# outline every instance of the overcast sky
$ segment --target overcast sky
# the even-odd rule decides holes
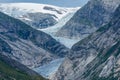
[[[13,3],[18,2],[29,2],[32,3],[30,2],[34,3],[38,3],[49,4],[63,7],[76,7],[80,6],[78,7],[82,6],[87,3],[88,0],[0,0],[0,3],[9,3],[7,2],[11,3],[15,2]]]

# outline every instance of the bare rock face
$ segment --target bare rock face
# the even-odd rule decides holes
[[[35,28],[35,29],[43,29],[55,25],[57,23],[57,20],[56,19],[54,19],[54,16],[55,18],[58,18],[54,15],[53,14],[49,14],[49,13],[41,13],[41,12],[36,12],[36,13],[28,13],[23,15],[23,19],[19,18],[21,20],[27,24],[33,27],[33,28]],[[28,18],[28,19],[25,19],[25,18]],[[24,18],[24,17],[26,17]],[[29,20],[28,19],[29,19]]]
[[[56,74],[53,78],[53,80],[119,80],[120,78],[119,74],[120,72],[120,63],[119,65],[120,58],[119,60],[120,54],[120,13],[120,6],[119,6],[114,13],[113,17],[112,18],[109,23],[104,26],[100,28],[95,32],[91,34],[91,35],[79,42],[75,44],[72,48],[73,52],[66,58],[64,62],[61,66]]]
[[[62,29],[58,31],[56,35],[61,37],[61,36],[63,37],[77,39],[82,39],[86,37],[90,34],[96,31],[96,30],[110,21],[113,14],[115,10],[118,6],[120,4],[120,0],[90,0],[86,5],[76,12],[76,14],[61,28]]]
[[[28,25],[24,23],[17,19],[15,19],[4,14],[0,12],[0,53],[3,53],[4,55],[11,56],[11,58],[12,58],[29,67],[31,67],[30,68],[39,66],[47,63],[52,60],[56,58],[63,57],[68,53],[69,53],[69,48],[68,50],[65,46],[60,44],[60,43],[55,40],[50,36],[40,31],[36,30],[32,28]]]

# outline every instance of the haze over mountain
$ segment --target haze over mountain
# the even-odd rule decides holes
[[[64,7],[78,7],[82,6],[88,2],[86,1],[90,1],[88,0],[74,0],[76,1],[72,0],[0,0],[0,3],[13,3],[20,2],[27,3],[25,2],[30,3],[38,3],[47,4],[59,6]]]

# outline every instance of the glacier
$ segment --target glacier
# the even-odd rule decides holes
[[[73,8],[60,7],[46,4],[30,3],[0,3],[0,11],[10,16],[21,20],[32,27],[36,29],[41,29],[45,28],[50,27],[58,23],[59,19],[60,20],[69,13],[73,10],[75,9]]]
[[[75,7],[77,8],[71,9],[71,10],[68,14],[61,19],[60,19],[56,25],[46,28],[42,29],[37,29],[40,30],[50,35],[55,39],[67,47],[67,48],[71,48],[73,45],[74,44],[80,40],[81,39],[71,39],[63,37],[57,37],[56,34],[68,21],[72,18],[78,9],[80,9],[80,7]]]
[[[53,17],[57,20],[60,20],[62,18],[72,10],[75,8],[73,8],[59,7],[51,5],[45,4],[31,3],[0,3],[0,11],[1,11],[7,14],[16,18],[24,17],[24,14],[31,13],[35,13],[39,12],[43,13],[47,13],[55,15],[57,17]],[[44,7],[48,7],[54,9],[56,10],[54,10],[44,9],[46,8]],[[59,13],[55,11],[57,11],[61,12]]]
[[[27,24],[34,28],[42,31],[50,35],[58,41],[64,45],[69,48],[71,48],[72,45],[80,40],[81,39],[71,39],[63,37],[57,37],[56,34],[73,16],[76,12],[76,11],[80,9],[80,7],[71,8],[63,7],[59,7],[51,5],[45,4],[29,3],[0,3],[0,11],[5,13],[9,15],[10,16],[14,17],[21,20]],[[45,24],[42,24],[43,21],[44,23],[44,19],[47,19],[47,21],[45,21]],[[45,17],[40,17],[40,15],[43,16]],[[38,12],[39,14],[39,15],[37,14]],[[42,14],[39,13],[44,13]],[[24,7],[25,6],[27,7]],[[35,18],[37,19],[34,19]],[[40,19],[41,18],[43,19]]]
[[[61,64],[63,62],[64,58],[59,58],[61,59],[56,59],[52,61],[48,64],[32,69],[41,75],[47,78],[48,78],[56,72]]]
[[[37,29],[40,30],[46,33],[52,35],[50,36],[55,35],[55,33],[61,29],[73,16],[75,13],[79,8],[80,7],[73,9],[65,16],[61,19],[60,19],[56,25],[43,29]]]
[[[79,41],[81,39],[71,39],[63,37],[58,37],[54,36],[56,37],[53,36],[53,38],[57,40],[59,42],[64,45],[68,48],[70,49],[73,45]]]

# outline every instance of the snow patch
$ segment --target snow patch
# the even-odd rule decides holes
[[[31,19],[27,18],[19,18],[27,21],[33,21]]]

